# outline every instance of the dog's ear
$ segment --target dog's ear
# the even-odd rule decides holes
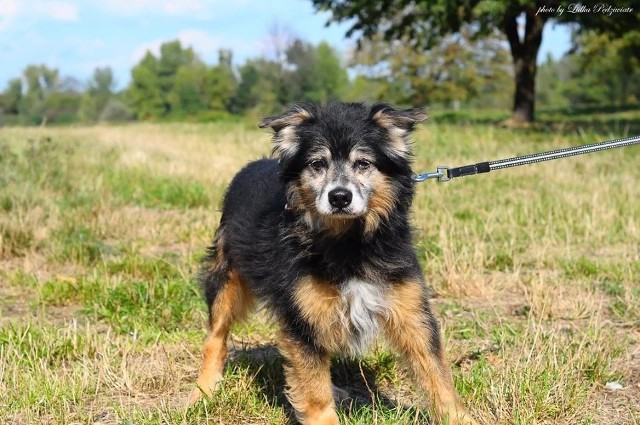
[[[400,110],[386,104],[377,104],[371,107],[370,115],[370,119],[376,124],[388,131],[391,147],[394,151],[402,156],[406,156],[410,154],[410,149],[408,137],[410,133],[414,130],[416,124],[427,119],[425,111],[421,108],[415,108]]]
[[[298,125],[304,121],[312,117],[312,112],[309,105],[301,104],[296,104],[290,109],[279,115],[264,118],[259,122],[258,127],[260,128],[271,127],[276,133],[286,127]]]
[[[258,125],[260,128],[271,127],[274,131],[274,146],[272,154],[280,160],[281,164],[294,157],[298,150],[298,138],[296,134],[295,127],[299,125],[305,121],[313,118],[313,105],[307,104],[296,104],[290,109],[280,115],[263,118]]]
[[[387,104],[377,104],[372,106],[370,114],[371,119],[381,126],[388,129],[392,127],[403,129],[407,131],[411,131],[417,123],[421,122],[427,119],[427,116],[425,112],[422,108],[415,108],[400,110],[393,107]]]

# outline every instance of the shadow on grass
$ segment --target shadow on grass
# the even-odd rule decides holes
[[[376,385],[376,378],[374,369],[364,361],[356,359],[333,359],[331,367],[331,375],[333,384],[348,393],[348,398],[337,404],[338,411],[342,411],[348,416],[359,416],[358,413],[364,410],[369,412],[376,409],[393,410],[393,416],[419,415],[418,408],[407,406],[402,406],[385,396]],[[283,367],[284,359],[274,344],[267,344],[249,348],[230,350],[228,363],[228,367],[237,367],[247,370],[254,379],[254,383],[265,396],[271,406],[283,409],[288,419],[288,424],[297,424],[293,410],[285,395],[285,381]],[[423,422],[427,424],[425,415]]]

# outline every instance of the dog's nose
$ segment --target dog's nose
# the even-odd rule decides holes
[[[332,190],[328,193],[328,197],[330,205],[336,208],[345,208],[351,203],[352,199],[352,192],[344,188],[337,188]]]

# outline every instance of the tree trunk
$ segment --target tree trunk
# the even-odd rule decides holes
[[[515,81],[515,88],[512,118],[515,122],[533,122],[535,118],[535,79],[537,68],[537,55],[542,39],[542,32],[546,19],[542,14],[536,15],[536,7],[529,7],[524,10],[526,15],[524,38],[519,37],[516,18],[518,13],[506,13],[503,23],[503,29],[509,42],[514,65]]]

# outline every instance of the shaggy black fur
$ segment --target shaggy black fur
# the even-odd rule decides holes
[[[297,148],[282,152],[277,159],[264,159],[250,163],[235,176],[230,185],[224,201],[222,218],[215,242],[204,259],[200,278],[206,292],[206,301],[210,308],[225,281],[225,273],[232,268],[240,274],[259,301],[267,306],[289,334],[294,335],[311,350],[319,351],[313,331],[301,315],[294,299],[295,284],[303,276],[310,275],[339,286],[353,278],[383,285],[400,284],[406,280],[422,281],[423,277],[413,247],[408,215],[414,192],[410,155],[399,150],[390,133],[376,118],[381,114],[400,131],[406,131],[405,140],[416,122],[424,119],[421,110],[398,110],[383,104],[369,106],[358,103],[333,103],[323,107],[315,105],[298,105],[282,115],[265,119],[262,124],[274,128],[276,145],[285,128],[294,129],[287,142],[296,144]],[[374,166],[387,178],[394,204],[393,212],[369,234],[364,234],[364,218],[355,218],[346,230],[338,234],[324,228],[313,228],[303,219],[304,211],[287,208],[288,187],[296,184],[314,151],[320,146],[328,148],[334,161],[345,161],[355,145],[368,147],[375,156]],[[434,330],[430,349],[440,352],[438,325],[430,311],[427,292],[424,301],[425,317],[430,328]],[[222,264],[212,265],[217,257]]]

